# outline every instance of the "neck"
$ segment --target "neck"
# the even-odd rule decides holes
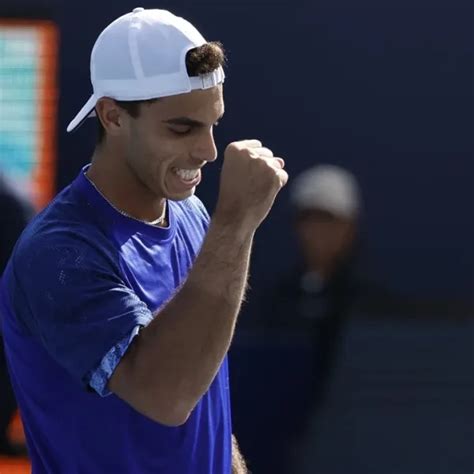
[[[166,200],[155,195],[146,187],[130,169],[123,158],[123,154],[117,150],[115,153],[104,145],[96,148],[92,158],[92,162],[87,172],[87,177],[95,186],[110,204],[120,211],[134,218],[142,221],[151,222],[159,219],[162,215],[165,209]]]

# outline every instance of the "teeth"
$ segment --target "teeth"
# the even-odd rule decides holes
[[[186,169],[176,169],[176,174],[184,180],[189,181],[193,180],[194,179],[198,176],[199,170],[197,169],[192,170]]]

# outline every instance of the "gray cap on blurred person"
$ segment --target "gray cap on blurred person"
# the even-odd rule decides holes
[[[359,186],[355,177],[348,171],[340,167],[332,165],[318,165],[303,172],[294,179],[290,191],[290,198],[293,206],[300,210],[305,210],[316,209],[326,211],[338,217],[351,218],[355,218],[360,214],[361,208],[361,199]]]

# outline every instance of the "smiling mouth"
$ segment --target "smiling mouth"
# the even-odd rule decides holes
[[[181,179],[186,182],[192,182],[196,180],[199,176],[200,172],[200,168],[194,169],[188,169],[172,168],[173,173],[179,177]]]

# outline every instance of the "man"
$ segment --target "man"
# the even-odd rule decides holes
[[[355,288],[354,284],[353,264],[358,248],[359,219],[362,206],[359,187],[355,177],[345,169],[332,165],[318,165],[304,171],[294,179],[290,191],[294,228],[297,240],[299,257],[297,265],[276,286],[272,291],[272,309],[262,311],[263,316],[268,315],[264,322],[266,327],[298,329],[306,330],[328,322],[333,323],[335,314],[345,313]]]
[[[294,307],[291,321],[285,323],[296,329],[303,328],[311,334],[313,355],[313,373],[311,379],[310,401],[313,413],[317,412],[323,400],[331,374],[344,324],[361,289],[355,270],[358,247],[359,220],[362,206],[360,189],[356,178],[348,170],[332,165],[316,165],[297,176],[290,191],[295,221],[295,229],[302,259],[280,297],[280,304]],[[277,318],[281,323],[284,318],[282,312]]]
[[[15,244],[21,233],[34,214],[34,208],[25,196],[23,196],[18,192],[4,175],[0,173],[0,277],[2,275]],[[25,454],[24,446],[18,445],[9,440],[8,429],[17,408],[17,405],[11,384],[4,352],[3,338],[0,331],[0,455],[14,456]]]
[[[99,35],[91,54],[91,79],[95,92],[67,129],[73,130],[95,110],[102,132],[91,163],[26,230],[7,268],[3,292],[5,344],[15,390],[22,410],[34,473],[134,473],[219,474],[247,472],[236,445],[232,443],[227,362],[226,358],[246,284],[251,245],[255,231],[270,210],[276,195],[287,180],[283,162],[257,140],[235,141],[226,148],[217,205],[212,220],[194,193],[201,179],[202,167],[217,158],[212,128],[224,113],[222,90],[224,55],[220,44],[208,43],[190,23],[166,11],[137,9],[115,20]]]

